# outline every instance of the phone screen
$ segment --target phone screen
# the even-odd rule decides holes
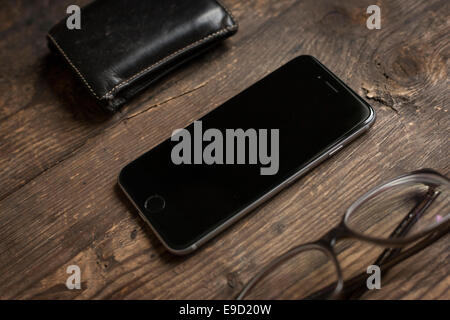
[[[288,63],[228,101],[185,129],[191,136],[191,150],[178,153],[186,159],[191,158],[191,163],[174,163],[174,148],[179,151],[181,140],[167,140],[125,167],[120,174],[119,183],[167,246],[176,250],[190,246],[285,181],[356,129],[364,124],[371,114],[371,107],[352,92],[316,60],[308,56],[301,56]],[[209,129],[214,129],[216,134],[222,133],[223,150],[215,149],[212,153],[217,163],[207,164],[208,159],[202,159],[201,155],[213,139],[202,140],[202,135]],[[252,132],[246,138],[244,159],[237,144],[228,149],[226,132],[230,129],[241,129],[245,132]],[[159,208],[155,209],[147,201],[156,197],[160,200]],[[266,144],[262,146],[264,130],[266,133]],[[255,139],[254,132],[258,142],[256,146],[251,144]]]

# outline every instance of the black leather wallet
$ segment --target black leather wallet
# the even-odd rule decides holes
[[[108,109],[114,112],[131,97],[174,68],[205,49],[236,32],[239,27],[230,12],[217,0],[97,0],[81,9],[81,29],[68,30],[65,18],[52,28],[48,34],[49,48],[62,55],[94,97]]]

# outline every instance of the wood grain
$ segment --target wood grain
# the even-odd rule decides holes
[[[0,183],[0,298],[41,299],[120,299],[185,298],[198,299],[233,298],[242,286],[268,261],[291,246],[315,239],[337,223],[348,205],[369,188],[391,177],[422,167],[430,167],[449,175],[449,92],[448,87],[450,8],[448,1],[375,1],[382,9],[382,30],[367,30],[365,10],[373,1],[224,0],[241,24],[239,32],[220,46],[195,60],[151,87],[113,117],[99,114],[80,85],[58,59],[48,54],[44,37],[50,26],[64,16],[66,6],[74,1],[59,1],[6,1],[0,12]],[[177,257],[167,253],[116,186],[118,171],[127,163],[167,138],[174,129],[186,126],[299,54],[311,54],[320,60],[374,106],[378,115],[377,123],[370,132],[190,256]],[[390,299],[450,299],[449,239],[447,235],[428,250],[401,264],[384,279],[382,290],[365,294],[365,298]],[[366,260],[374,258],[377,252],[373,247],[352,242],[339,256],[348,276],[363,269]],[[68,290],[65,286],[67,265],[78,264],[82,271],[82,290]],[[81,5],[89,1],[75,1]]]

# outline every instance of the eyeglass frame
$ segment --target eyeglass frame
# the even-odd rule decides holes
[[[352,213],[372,198],[398,185],[417,182],[425,184],[429,187],[445,185],[450,186],[450,180],[433,169],[421,169],[392,179],[373,188],[360,197],[348,207],[341,222],[316,241],[299,245],[289,250],[271,261],[252,278],[242,289],[236,299],[241,301],[246,295],[258,282],[284,262],[305,251],[318,250],[325,254],[333,264],[338,278],[335,285],[333,284],[319,290],[307,296],[307,299],[323,298],[327,296],[332,299],[354,298],[363,294],[365,290],[361,284],[366,274],[362,273],[348,280],[344,280],[341,267],[334,248],[335,244],[340,240],[347,239],[355,239],[385,247],[387,247],[377,259],[374,264],[379,266],[381,270],[385,272],[401,262],[424,249],[439,239],[450,231],[450,215],[446,215],[441,221],[432,224],[423,230],[411,236],[399,238],[408,232],[421,215],[440,193],[430,188],[424,199],[411,210],[395,229],[388,238],[380,238],[372,237],[356,231],[348,226],[348,221]],[[417,243],[401,254],[401,248],[417,241]],[[344,281],[347,285],[344,292]]]

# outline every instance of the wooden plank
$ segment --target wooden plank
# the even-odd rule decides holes
[[[449,173],[449,131],[447,73],[448,49],[446,13],[449,7],[445,1],[378,1],[383,10],[382,30],[370,31],[365,26],[365,10],[371,1],[355,1],[336,2],[332,1],[250,1],[243,3],[227,1],[240,20],[241,30],[226,46],[196,61],[173,79],[155,104],[145,95],[107,124],[69,120],[70,111],[59,112],[67,131],[60,144],[70,143],[70,147],[50,155],[38,171],[11,170],[13,164],[33,153],[29,148],[38,147],[37,154],[41,157],[54,148],[60,148],[59,141],[44,137],[45,147],[39,147],[39,135],[28,144],[24,142],[28,133],[62,134],[52,117],[42,118],[33,107],[17,112],[0,123],[7,152],[23,154],[12,160],[0,162],[0,167],[7,177],[26,173],[28,180],[6,190],[0,206],[0,298],[232,298],[263,264],[291,246],[313,240],[338,223],[347,206],[370,187],[396,175],[422,167],[432,167],[445,174]],[[199,250],[188,257],[176,257],[166,252],[116,186],[116,178],[121,167],[169,136],[173,129],[182,127],[206,113],[300,53],[317,57],[373,104],[378,114],[378,121],[370,132]],[[449,298],[449,244],[447,236],[429,249],[393,270],[380,292],[366,294],[366,298]],[[340,256],[348,276],[362,268],[377,254],[371,246],[352,243]],[[82,271],[82,290],[66,290],[66,266],[78,264]],[[37,117],[49,130],[39,131],[26,120],[18,121]],[[57,109],[63,102],[55,102],[45,114]]]

